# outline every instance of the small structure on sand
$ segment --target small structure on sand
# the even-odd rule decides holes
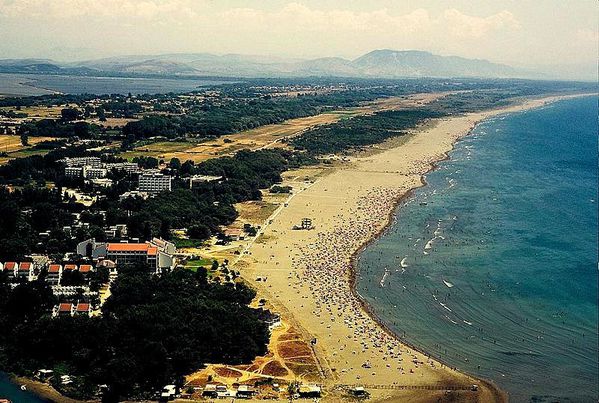
[[[349,390],[350,395],[351,395],[358,398],[368,398],[370,394],[361,386],[357,386]]]
[[[312,219],[308,218],[303,218],[300,225],[294,225],[292,229],[295,230],[309,230],[314,229],[314,226],[312,224]]]
[[[316,385],[301,385],[298,390],[298,395],[299,393],[300,398],[320,398],[321,396],[321,390],[320,386]]]

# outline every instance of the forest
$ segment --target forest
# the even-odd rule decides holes
[[[305,151],[311,155],[319,155],[335,153],[382,142],[392,137],[400,136],[405,134],[405,130],[413,128],[429,119],[442,116],[442,113],[436,112],[423,108],[409,110],[380,112],[373,115],[355,117],[332,124],[318,127],[307,131],[301,135],[290,140],[289,144],[297,150]]]
[[[251,361],[254,357],[265,353],[269,335],[267,325],[259,319],[259,311],[247,306],[256,293],[242,283],[222,284],[207,281],[207,272],[202,268],[195,273],[181,269],[159,276],[152,276],[145,271],[134,268],[121,272],[111,289],[111,295],[104,305],[102,316],[65,316],[51,317],[50,312],[56,301],[49,287],[43,280],[20,284],[12,290],[4,279],[0,279],[0,325],[4,330],[0,335],[0,367],[17,374],[30,375],[41,367],[55,370],[55,387],[64,394],[81,399],[88,399],[97,395],[99,385],[106,385],[103,402],[117,402],[124,398],[150,398],[161,387],[174,381],[181,387],[183,376],[201,368],[204,363],[215,362],[234,364]],[[75,383],[67,386],[60,385],[59,375],[70,374]]]

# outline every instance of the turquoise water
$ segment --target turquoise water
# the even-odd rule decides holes
[[[358,261],[358,290],[373,307],[379,316],[408,341],[457,368],[492,380],[508,392],[513,402],[596,402],[598,396],[597,277],[597,100],[593,96],[558,102],[538,109],[501,116],[479,124],[470,136],[458,143],[449,160],[427,176],[428,185],[418,190],[396,213],[396,219],[387,232],[363,252]],[[386,268],[391,271],[382,288],[379,284]]]
[[[10,399],[14,403],[42,403],[46,401],[37,397],[29,392],[20,390],[20,387],[10,382],[9,378],[4,374],[0,372],[0,399]]]

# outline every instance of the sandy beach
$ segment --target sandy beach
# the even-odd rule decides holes
[[[307,337],[317,339],[314,348],[326,386],[330,389],[340,385],[369,385],[375,399],[389,401],[437,401],[440,390],[451,386],[462,388],[460,401],[506,401],[506,396],[495,387],[450,368],[403,343],[381,327],[363,307],[360,297],[353,290],[352,257],[387,226],[396,205],[412,190],[424,184],[424,175],[445,158],[457,140],[468,134],[478,122],[495,115],[538,107],[564,97],[546,97],[541,99],[526,100],[509,107],[432,121],[412,133],[407,140],[394,140],[376,147],[377,151],[353,158],[349,161],[332,168],[315,180],[297,185],[302,172],[288,172],[285,178],[293,179],[295,195],[271,221],[257,242],[251,246],[240,263],[242,275],[258,289],[259,296],[264,298]],[[393,386],[428,387],[435,390],[418,394],[413,400],[408,395],[414,392],[394,390]],[[312,230],[292,230],[305,217],[311,218],[314,226]],[[478,393],[465,390],[474,383],[480,386]],[[254,281],[259,277],[267,281]]]
[[[311,362],[314,356],[321,378],[297,376],[297,372],[280,378],[322,384],[325,388],[324,401],[343,401],[345,386],[365,386],[371,394],[371,401],[390,402],[430,402],[449,401],[472,402],[505,402],[508,396],[492,384],[460,372],[404,343],[375,320],[352,286],[355,274],[352,267],[353,257],[388,226],[395,208],[412,190],[425,184],[424,175],[447,157],[455,142],[469,133],[478,122],[495,115],[535,108],[569,96],[556,96],[523,101],[510,107],[431,121],[405,136],[371,147],[355,156],[341,158],[331,166],[312,167],[286,172],[284,183],[294,186],[291,198],[279,200],[280,205],[266,221],[257,239],[247,243],[233,265],[258,291],[257,299],[266,298],[268,307],[282,314],[284,327],[274,332],[286,343],[317,341],[302,358]],[[26,384],[29,390],[52,401],[71,402],[75,400],[61,396],[48,385],[18,377],[17,383]],[[314,228],[310,230],[293,230],[306,217],[311,218]],[[281,359],[273,336],[270,357],[263,360],[263,365],[273,358]],[[244,378],[255,378],[255,372],[243,370]],[[478,391],[470,390],[472,385],[478,385]],[[280,359],[289,368],[288,360]],[[244,366],[233,367],[240,371]]]

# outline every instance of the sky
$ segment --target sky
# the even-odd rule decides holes
[[[354,58],[375,49],[424,50],[439,54],[485,59],[518,67],[555,66],[575,71],[595,71],[599,46],[598,19],[599,2],[593,0],[301,0],[0,0],[0,58],[50,58],[61,61],[84,60],[116,55],[203,52],[219,54],[236,53],[301,58],[334,56]]]

